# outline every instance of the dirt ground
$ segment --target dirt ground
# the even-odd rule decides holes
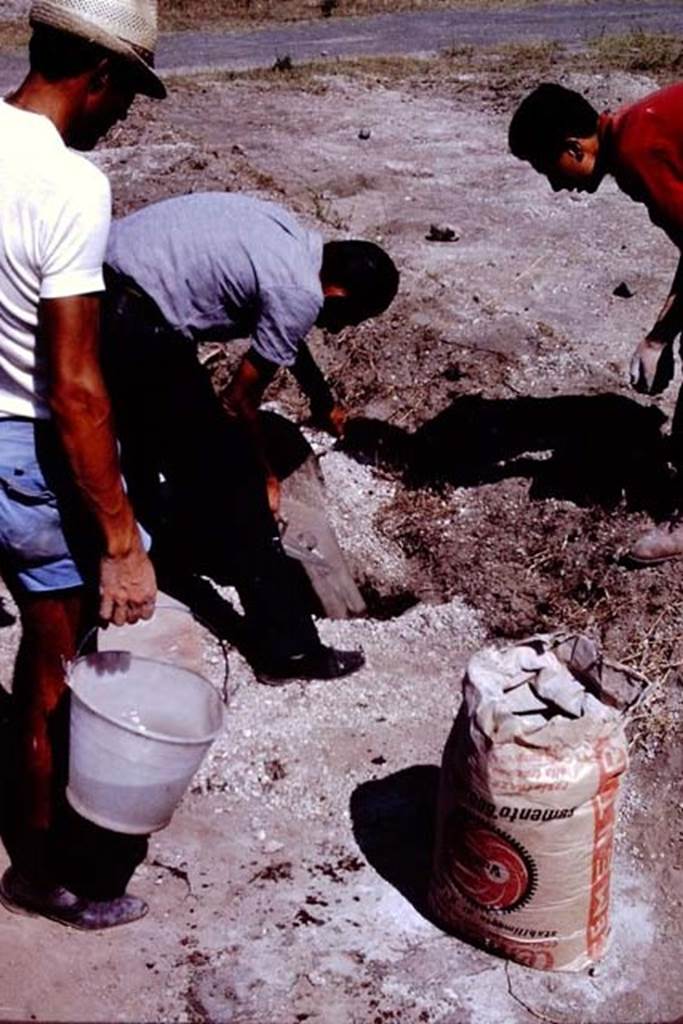
[[[117,213],[187,190],[241,189],[284,202],[330,237],[368,237],[385,245],[402,269],[401,295],[385,317],[335,338],[318,336],[312,345],[355,419],[343,446],[307,430],[325,475],[330,515],[371,610],[368,619],[320,623],[324,640],[364,647],[368,667],[344,683],[261,688],[237,653],[229,652],[231,701],[226,730],[170,826],[155,837],[149,859],[131,886],[151,903],[150,915],[135,927],[89,937],[35,920],[0,916],[0,1020],[179,1021],[254,1024],[521,1024],[539,1020],[570,1024],[665,1024],[683,1015],[680,955],[683,888],[680,720],[683,703],[680,564],[633,572],[620,557],[651,516],[664,514],[670,500],[665,440],[678,381],[661,400],[643,400],[629,391],[625,371],[632,348],[652,322],[672,277],[677,255],[643,212],[607,182],[594,197],[559,194],[506,153],[506,121],[529,79],[478,71],[436,73],[413,66],[407,77],[381,72],[200,78],[176,82],[165,105],[142,104],[95,158],[111,177]],[[432,833],[437,766],[457,703],[462,665],[476,647],[562,626],[587,630],[601,639],[608,654],[644,670],[655,686],[630,727],[633,755],[619,824],[611,951],[596,969],[577,975],[542,974],[498,960],[441,933],[422,912]],[[552,75],[587,93],[598,107],[617,106],[656,86],[643,75],[573,73],[569,62]],[[301,422],[307,410],[284,376],[268,393],[272,409]],[[6,598],[7,626],[0,631],[3,679],[7,686],[17,630]],[[201,354],[221,382],[242,349],[207,349]],[[453,227],[455,242],[427,241],[431,224]],[[220,656],[207,634],[207,658],[218,673]],[[631,297],[614,295],[623,282]]]

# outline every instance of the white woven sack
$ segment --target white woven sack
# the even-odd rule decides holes
[[[542,638],[506,650],[484,649],[471,658],[463,682],[463,701],[444,751],[440,784],[434,868],[429,897],[433,912],[445,926],[477,944],[526,965],[547,970],[579,970],[603,955],[609,938],[609,898],[614,828],[620,779],[627,766],[627,747],[623,725],[623,709],[641,694],[644,682],[632,672],[604,663],[595,644],[583,637]]]

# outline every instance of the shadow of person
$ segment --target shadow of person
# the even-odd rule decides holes
[[[343,448],[355,458],[402,472],[407,484],[414,487],[438,486],[448,483],[470,488],[515,476],[531,479],[531,497],[570,500],[576,504],[613,507],[624,498],[631,509],[646,511],[659,518],[669,514],[674,499],[667,459],[667,442],[660,432],[666,416],[658,409],[617,394],[586,395],[571,395],[542,398],[487,399],[479,395],[462,396],[413,433],[374,420],[358,420],[349,424]]]
[[[303,435],[299,425],[274,412],[262,411],[259,418],[263,441],[270,467],[280,481],[285,480],[304,464],[313,454],[313,450]]]
[[[415,765],[378,780],[372,780],[361,784],[353,791],[350,801],[350,811],[354,836],[358,846],[370,865],[408,900],[420,914],[431,921],[433,917],[427,906],[427,891],[430,875],[435,832],[436,808],[440,769],[434,765]]]
[[[343,438],[338,443],[339,449],[361,464],[403,473],[408,477],[414,474],[419,464],[417,434],[378,419],[357,417],[347,421]]]

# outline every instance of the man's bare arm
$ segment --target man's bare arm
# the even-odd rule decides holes
[[[672,379],[674,370],[672,346],[675,339],[683,328],[683,253],[680,258],[668,297],[658,316],[653,328],[637,346],[633,354],[630,369],[631,382],[635,389],[643,393],[658,394],[664,390]]]
[[[309,400],[312,420],[337,436],[343,435],[346,419],[346,411],[337,403],[329,386],[322,372],[313,358],[306,343],[301,341],[296,361],[291,369],[297,381]]]
[[[99,365],[99,332],[100,302],[96,294],[41,300],[39,311],[39,330],[47,351],[49,388],[48,398],[55,424],[76,482],[101,531],[104,551],[100,571],[100,616],[119,625],[152,615],[156,593],[156,585],[153,568],[144,551],[134,515],[122,483],[110,401]]]
[[[227,412],[241,420],[251,435],[257,455],[262,464],[266,481],[270,509],[275,516],[279,510],[280,492],[279,480],[270,466],[260,420],[259,408],[266,388],[277,371],[275,364],[270,363],[250,350],[241,361],[222,397]]]
[[[654,326],[648,335],[649,339],[659,341],[667,344],[673,341],[683,328],[683,253],[681,253],[668,297],[658,316]]]

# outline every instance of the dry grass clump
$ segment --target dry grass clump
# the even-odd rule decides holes
[[[620,70],[628,72],[642,72],[679,73],[683,62],[683,44],[680,37],[664,33],[648,33],[640,29],[636,29],[626,34],[601,37],[590,45],[588,51],[588,59],[612,70]]]
[[[579,51],[552,40],[497,44],[493,46],[474,46],[446,40],[439,53],[429,57],[405,56],[401,55],[341,57],[300,62],[287,54],[280,55],[273,66],[236,71],[213,71],[212,80],[258,80],[270,85],[318,94],[325,92],[330,75],[342,75],[388,87],[401,86],[464,90],[475,88],[488,90],[491,98],[519,94],[542,78],[560,79],[568,72],[582,71],[586,73],[617,71],[648,73],[664,83],[680,76],[683,63],[683,43],[678,37],[635,30],[625,35],[602,37]],[[193,5],[195,19],[202,19],[203,0]],[[171,76],[170,80],[182,84],[186,77]],[[278,18],[287,6],[286,1],[279,10]],[[249,0],[229,0],[234,5]]]
[[[439,55],[441,59],[461,65],[475,65],[482,59],[486,62],[493,59],[500,63],[504,62],[506,72],[517,70],[518,66],[524,68],[533,67],[538,73],[555,63],[564,52],[563,44],[551,39],[541,39],[522,42],[498,43],[494,45],[485,45],[463,44],[454,39],[440,50]]]
[[[210,77],[203,72],[196,74],[169,74],[164,79],[174,87],[189,87],[194,83],[207,85],[213,82],[258,82],[268,86],[320,95],[327,91],[330,76],[340,75],[387,86],[400,82],[436,80],[439,73],[456,71],[457,65],[455,61],[439,58],[428,58],[369,56],[320,59],[302,62],[292,59],[290,55],[283,53],[270,66],[236,70],[212,70]]]

